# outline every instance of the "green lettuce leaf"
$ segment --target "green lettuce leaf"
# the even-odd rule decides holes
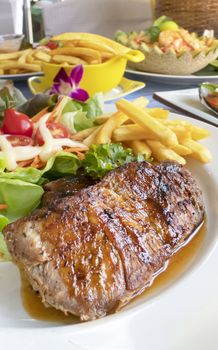
[[[98,93],[91,97],[90,97],[88,101],[84,104],[83,108],[84,109],[82,110],[87,112],[87,117],[91,119],[94,119],[99,115],[103,114],[104,106],[104,100],[103,95],[102,93]]]
[[[82,161],[82,165],[88,175],[89,175],[94,179],[99,179],[103,177],[106,173],[124,164],[134,161],[143,161],[144,157],[140,155],[136,157],[133,155],[132,150],[128,148],[125,150],[121,144],[106,144],[102,145],[92,145],[89,150],[86,154],[84,160]]]
[[[59,152],[49,159],[46,165],[43,169],[38,169],[31,167],[24,168],[18,167],[13,171],[9,172],[5,171],[5,166],[3,160],[0,159],[0,179],[12,179],[24,181],[28,183],[41,184],[50,179],[56,177],[61,176],[65,176],[71,174],[76,174],[77,170],[80,166],[80,162],[77,157],[77,156],[68,152],[61,151]]]
[[[9,221],[13,221],[29,213],[39,205],[41,198],[44,192],[41,186],[34,184],[15,179],[0,178],[0,203],[4,203],[7,204],[7,208],[5,210],[1,210],[1,214],[6,217]]]
[[[103,114],[104,103],[103,100],[103,95],[100,93],[94,96],[89,98],[87,102],[79,102],[74,100],[70,100],[66,105],[63,110],[62,115],[59,121],[65,126],[73,133],[89,128],[95,125],[95,120],[97,116]]]

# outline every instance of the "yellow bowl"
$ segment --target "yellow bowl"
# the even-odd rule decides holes
[[[126,53],[124,53],[115,56],[105,62],[101,64],[88,65],[84,65],[84,72],[83,77],[80,83],[80,87],[88,91],[89,95],[91,96],[98,92],[107,92],[117,86],[121,80],[124,74],[127,62],[128,59],[134,62],[138,62],[143,61],[144,57],[143,53],[137,50],[130,50]],[[50,88],[53,84],[54,77],[56,76],[61,67],[63,67],[68,75],[69,75],[74,66],[64,66],[60,64],[47,63],[43,63],[42,67],[44,75],[42,82],[42,87],[46,90]]]

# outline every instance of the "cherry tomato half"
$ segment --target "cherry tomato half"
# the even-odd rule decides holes
[[[57,43],[53,41],[49,41],[47,44],[47,47],[51,49],[51,50],[54,49],[58,48],[58,44]]]
[[[60,123],[55,123],[50,122],[46,123],[47,128],[49,129],[54,139],[55,138],[69,138],[70,136],[70,132],[65,126]],[[41,145],[45,144],[44,143],[44,141],[40,133],[39,129],[38,129],[35,136],[35,140],[36,144]]]
[[[7,139],[11,144],[13,147],[22,146],[32,146],[33,144],[34,143],[32,138],[26,136],[20,135],[7,135]]]
[[[31,120],[28,116],[24,114],[13,109],[6,109],[4,112],[4,116],[2,126],[2,131],[6,134],[17,135],[21,135],[31,137],[33,132],[33,124]]]

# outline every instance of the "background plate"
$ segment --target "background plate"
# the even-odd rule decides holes
[[[14,75],[10,74],[6,75],[0,75],[0,79],[9,79],[15,81],[22,81],[26,80],[31,77],[34,76],[41,76],[44,74],[41,72],[33,72],[29,73],[15,74]]]
[[[193,85],[197,85],[205,81],[218,82],[218,75],[209,75],[205,76],[189,75],[185,76],[177,75],[168,75],[139,71],[127,68],[125,72],[129,74],[138,76],[147,81],[158,82],[159,84],[178,85],[188,86]]]
[[[179,90],[155,92],[153,96],[155,99],[168,106],[178,110],[184,112],[188,115],[197,119],[205,121],[211,124],[211,125],[218,126],[218,116],[214,113],[206,108],[200,101],[199,96],[198,89],[189,89]]]

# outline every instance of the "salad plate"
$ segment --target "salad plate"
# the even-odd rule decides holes
[[[209,71],[207,75],[171,75],[164,74],[152,73],[141,71],[134,69],[127,68],[125,72],[129,74],[132,76],[137,76],[141,78],[142,80],[145,79],[146,81],[157,82],[160,84],[175,85],[189,86],[191,85],[195,86],[205,81],[218,82],[218,74],[216,75],[215,76],[213,72],[210,76]]]
[[[158,350],[161,346],[162,350],[184,349],[184,345],[189,349],[195,350],[204,349],[206,344],[211,350],[215,350],[218,338],[216,328],[218,322],[217,305],[218,281],[216,277],[216,267],[218,263],[218,181],[217,174],[218,162],[217,147],[218,129],[199,121],[195,121],[196,125],[208,129],[212,136],[203,142],[211,152],[214,158],[212,162],[205,166],[200,165],[193,160],[188,163],[188,167],[202,188],[206,207],[206,223],[207,229],[204,233],[201,243],[181,270],[156,288],[136,299],[119,312],[96,321],[64,325],[59,322],[43,321],[32,318],[23,307],[20,292],[20,277],[17,267],[9,262],[0,264],[0,331],[1,343],[7,349],[22,349],[26,347],[33,349],[44,348],[50,345],[55,350],[60,348],[78,350],[120,349],[131,350],[139,348],[144,341],[149,349]],[[112,112],[113,105],[106,106],[106,112]],[[172,118],[181,118],[180,114],[172,114]]]
[[[138,81],[131,80],[126,78],[122,78],[118,86],[117,86],[111,90],[111,91],[104,94],[104,101],[106,102],[110,102],[112,101],[128,95],[132,93],[142,89],[145,87],[145,83]],[[28,79],[28,84],[29,88],[33,95],[44,92],[42,88],[42,81],[43,77],[38,77],[34,76]]]
[[[218,126],[218,119],[215,113],[207,109],[200,101],[198,88],[192,89],[176,90],[168,91],[154,92],[154,98],[164,104],[187,114],[188,115],[197,119],[203,120],[212,125]]]

